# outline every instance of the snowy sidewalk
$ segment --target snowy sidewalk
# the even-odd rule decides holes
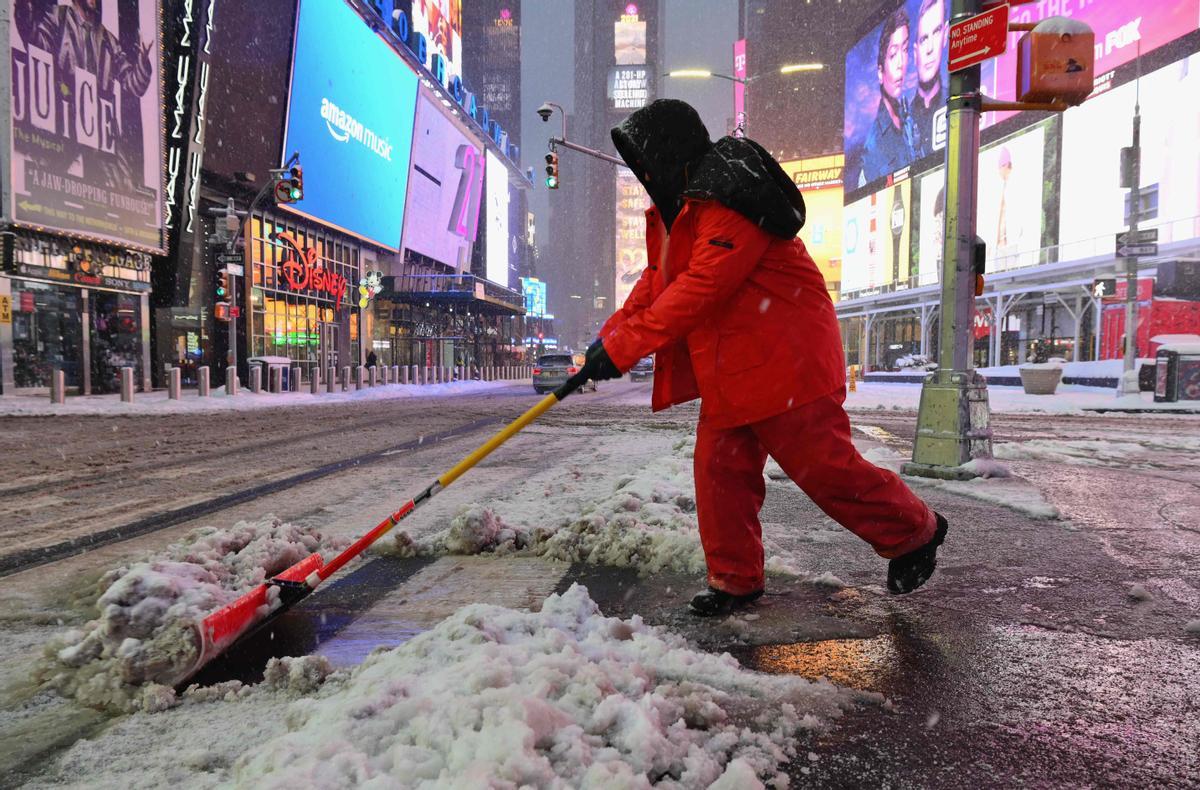
[[[272,394],[266,392],[255,394],[244,389],[233,397],[225,396],[223,387],[215,389],[210,397],[200,398],[194,390],[186,390],[180,400],[169,400],[166,390],[135,394],[133,403],[123,403],[118,394],[68,397],[64,405],[52,404],[47,397],[22,396],[0,397],[0,416],[103,416],[160,415],[355,403],[419,397],[440,397],[478,393],[515,387],[527,387],[532,394],[531,381],[526,379],[485,382],[473,380],[429,385],[393,384],[343,392],[311,394],[307,391]]]
[[[1152,393],[1141,393],[1135,396],[1116,397],[1114,389],[1088,387],[1073,385],[1061,385],[1055,395],[1027,395],[1021,387],[989,385],[988,389],[990,406],[993,413],[1043,413],[1079,415],[1096,412],[1141,414],[1150,412],[1200,414],[1200,402],[1155,403]],[[848,394],[846,409],[854,411],[903,410],[918,410],[922,385],[917,383],[862,382],[857,384],[857,391]]]

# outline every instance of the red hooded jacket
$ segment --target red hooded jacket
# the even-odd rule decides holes
[[[624,372],[649,353],[656,354],[652,407],[656,411],[700,397],[702,416],[716,428],[730,428],[757,422],[813,401],[845,386],[845,364],[837,318],[822,275],[799,239],[785,239],[766,231],[736,211],[716,201],[686,199],[669,235],[655,207],[646,212],[648,265],[623,306],[611,316],[600,332],[605,349],[616,366]]]

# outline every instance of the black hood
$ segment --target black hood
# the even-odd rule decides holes
[[[611,132],[616,150],[645,187],[669,230],[680,210],[682,194],[687,184],[689,166],[711,150],[712,144],[707,130],[697,112],[685,102],[669,99],[660,99],[635,112]]]
[[[752,140],[727,136],[716,142],[708,153],[690,169],[688,182],[682,196],[702,200],[715,200],[743,215],[768,232],[786,239],[794,238],[805,223],[806,213],[804,200],[798,188],[768,152]]]
[[[766,150],[753,141],[742,138],[725,137],[713,144],[698,113],[689,105],[679,100],[661,99],[634,113],[611,132],[617,151],[646,188],[669,230],[680,210],[683,197],[717,201],[741,214],[772,234],[788,239],[793,238],[805,224],[805,205],[798,188]]]

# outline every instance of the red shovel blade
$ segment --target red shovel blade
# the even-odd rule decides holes
[[[243,634],[269,614],[268,583],[262,583],[236,600],[207,616],[199,625],[201,649],[196,663],[183,680],[193,675]],[[324,565],[321,555],[314,553],[273,577],[279,580],[301,582]]]

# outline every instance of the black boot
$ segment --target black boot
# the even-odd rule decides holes
[[[743,607],[763,596],[763,590],[741,595],[734,595],[711,587],[693,597],[689,605],[689,610],[692,614],[703,617],[725,615],[736,609]]]
[[[935,513],[937,526],[934,536],[927,544],[904,555],[893,559],[889,563],[887,585],[890,592],[894,594],[903,594],[912,592],[922,586],[932,575],[936,566],[936,550],[945,540],[948,524],[944,517]]]

